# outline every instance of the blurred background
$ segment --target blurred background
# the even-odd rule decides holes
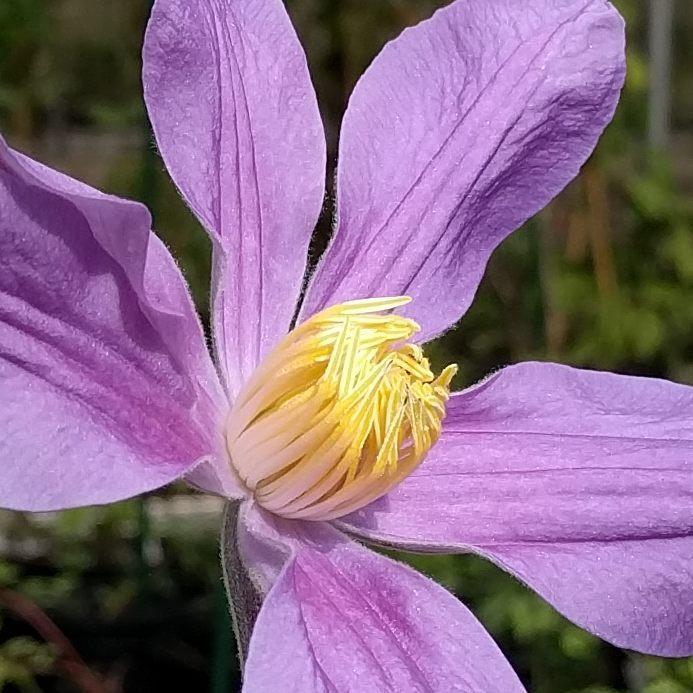
[[[457,329],[434,344],[434,359],[440,363],[459,362],[458,388],[474,382],[491,370],[519,360],[543,359],[693,383],[693,17],[689,0],[614,0],[629,24],[628,82],[616,117],[581,176],[546,210],[508,240],[494,256],[473,307]],[[42,515],[0,513],[0,691],[233,691],[239,689],[239,673],[221,585],[217,543],[220,507],[216,500],[199,496],[180,486],[118,505]],[[140,81],[140,49],[149,0],[0,0],[0,129],[14,147],[105,190],[144,201],[152,209],[158,230],[182,265],[205,321],[208,313],[209,243],[175,192],[156,153],[143,108]],[[693,689],[693,660],[662,660],[617,650],[571,625],[537,597],[487,563],[473,557],[403,557],[459,594],[489,628],[532,693],[690,693]],[[333,164],[340,121],[352,86],[385,41],[446,3],[434,0],[286,0],[307,51],[325,122]],[[314,256],[325,246],[332,213],[327,204],[314,245]]]

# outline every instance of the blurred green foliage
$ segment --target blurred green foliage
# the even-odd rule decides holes
[[[28,637],[14,637],[0,643],[0,691],[12,686],[21,691],[29,693],[34,693],[41,690],[36,679],[36,674],[48,673],[53,665],[54,653],[50,647]]]
[[[549,359],[584,366],[693,382],[693,167],[693,18],[680,10],[675,33],[674,114],[672,152],[654,154],[646,149],[648,66],[645,52],[646,4],[641,0],[617,0],[629,28],[628,81],[617,116],[582,175],[545,211],[505,243],[492,259],[475,304],[457,328],[435,342],[434,359],[461,364],[457,385],[463,387],[504,364],[526,359]],[[205,689],[211,673],[228,670],[232,687],[240,680],[232,652],[220,656],[213,637],[228,624],[218,605],[219,578],[214,509],[200,517],[202,499],[176,487],[139,501],[48,516],[1,515],[4,559],[0,564],[0,588],[26,597],[57,623],[92,669],[116,690]],[[142,107],[139,76],[139,49],[149,4],[148,0],[11,0],[0,3],[0,126],[12,144],[61,169],[112,192],[144,200],[153,210],[158,230],[181,263],[205,319],[208,311],[209,244],[177,195],[157,157]],[[682,693],[693,691],[693,660],[663,660],[620,651],[576,628],[516,581],[477,557],[402,557],[456,592],[491,630],[533,693]],[[286,0],[306,47],[326,124],[331,160],[334,164],[339,124],[352,86],[384,42],[444,3],[434,0]],[[57,652],[19,614],[4,608],[0,622],[0,690],[74,690],[56,664]],[[324,214],[312,249],[315,258],[327,241],[331,218]],[[182,500],[190,502],[195,520],[172,513]]]

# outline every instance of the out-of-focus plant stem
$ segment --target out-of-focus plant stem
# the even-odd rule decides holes
[[[84,693],[113,693],[117,690],[115,686],[106,683],[90,669],[82,659],[70,641],[47,614],[36,604],[19,593],[6,588],[0,588],[0,605],[28,624],[48,643],[54,648],[57,657],[56,666],[63,675],[74,683],[77,688]]]
[[[649,100],[649,120],[648,137],[650,148],[655,152],[662,152],[669,144],[671,115],[671,85],[672,51],[675,0],[649,0],[649,39],[650,77]]]
[[[613,296],[617,290],[617,280],[610,238],[609,205],[607,182],[601,170],[596,164],[588,164],[583,171],[583,180],[588,210],[590,240],[593,260],[593,268],[598,289],[601,296]]]

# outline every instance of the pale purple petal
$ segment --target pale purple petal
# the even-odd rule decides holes
[[[103,194],[12,151],[0,139],[0,431],[0,505],[17,509],[42,510],[113,501],[165,484],[217,452],[221,414],[225,400],[206,350],[204,340],[183,278],[164,246],[150,231],[150,216],[144,207]]]
[[[324,523],[269,520],[284,541],[291,546],[292,553],[263,604],[251,638],[245,673],[244,693],[264,693],[279,688],[287,693],[334,693],[390,691],[425,692],[510,693],[524,690],[502,653],[471,613],[450,593],[414,570],[368,550]],[[277,544],[279,537],[269,536],[270,544]]]
[[[168,329],[168,341],[173,352],[181,348],[183,363],[189,363],[189,374],[202,394],[198,405],[202,416],[201,424],[211,443],[215,445],[214,454],[206,456],[201,462],[185,475],[185,480],[197,489],[229,498],[242,498],[248,494],[240,485],[236,474],[232,472],[223,438],[223,427],[230,408],[208,350],[204,333],[191,296],[184,278],[168,250],[156,235],[150,233],[147,260],[145,267],[144,287],[148,300],[159,311],[159,324],[162,331]]]
[[[336,234],[312,282],[303,312],[306,316],[327,305],[348,299],[376,296],[409,295],[415,300],[403,311],[423,325],[422,342],[455,324],[470,304],[489,256],[500,241],[543,207],[577,174],[613,113],[624,76],[624,33],[622,19],[605,0],[458,0],[387,45],[358,83],[350,102],[342,128],[338,174],[338,220]]]
[[[172,176],[187,201],[214,240],[213,319],[218,357],[232,395],[251,373],[261,357],[289,329],[305,269],[307,248],[324,197],[325,153],[324,134],[304,55],[281,0],[156,0],[148,28],[144,48],[144,86],[147,105],[161,153]]]
[[[525,581],[573,621],[620,646],[663,655],[693,655],[693,388],[664,381],[579,370],[552,364],[528,363],[510,367],[451,399],[442,437],[419,470],[385,498],[344,519],[344,527],[375,540],[422,550],[442,551],[473,550],[485,555]]]

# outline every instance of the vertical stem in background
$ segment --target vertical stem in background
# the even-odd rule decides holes
[[[146,556],[146,545],[149,533],[150,526],[148,513],[146,499],[142,497],[138,497],[135,501],[137,505],[137,532],[135,538],[136,572],[137,596],[140,600],[146,597],[151,591],[151,583],[148,562]]]
[[[593,162],[584,167],[582,180],[584,185],[588,211],[590,240],[595,278],[600,296],[605,297],[614,295],[617,290],[617,277],[610,237],[609,201],[608,197],[607,182],[601,170]]]
[[[542,302],[544,313],[544,334],[545,344],[550,358],[555,359],[560,357],[565,342],[566,330],[566,317],[558,302],[556,294],[556,283],[559,272],[557,247],[558,237],[556,231],[562,226],[566,216],[562,211],[558,202],[554,202],[550,208],[539,215],[537,219],[539,238],[539,267],[538,278],[542,296]]]
[[[648,139],[651,150],[662,151],[668,146],[670,134],[671,102],[671,78],[674,8],[674,0],[649,0],[649,61],[650,75],[649,98],[649,126]]]
[[[232,634],[232,625],[224,585],[220,583],[215,595],[215,630],[212,657],[212,665],[210,675],[210,693],[229,693],[231,689],[231,653],[234,648],[234,638]]]
[[[541,346],[545,340],[547,315],[545,310],[543,288],[543,260],[542,233],[541,229],[542,221],[538,216],[528,221],[526,229],[532,266],[537,269],[532,273],[531,287],[527,285],[526,300],[525,304],[528,311],[529,323],[531,332],[525,338],[525,343],[518,355],[518,360],[526,358],[525,354],[529,354]]]

